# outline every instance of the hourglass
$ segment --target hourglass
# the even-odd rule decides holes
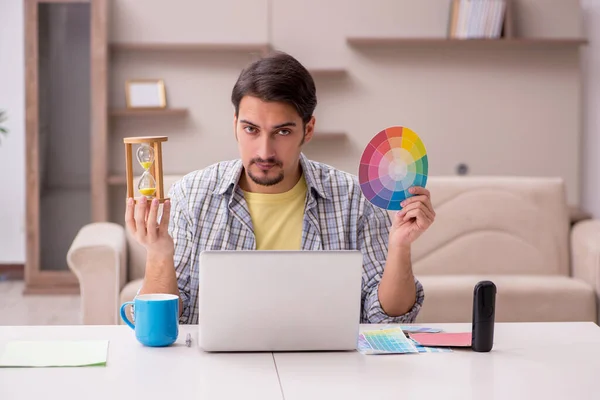
[[[124,138],[126,157],[127,189],[127,198],[134,197],[133,168],[133,145],[138,144],[135,154],[137,162],[143,168],[143,172],[138,182],[137,187],[139,193],[147,197],[149,202],[156,197],[162,204],[166,199],[164,196],[162,158],[162,143],[169,139],[165,136],[152,136],[148,137],[134,137]]]

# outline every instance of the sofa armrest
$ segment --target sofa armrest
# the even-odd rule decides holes
[[[600,302],[600,220],[596,219],[594,220],[586,220],[576,223],[573,227],[571,233],[571,243],[572,271],[573,277],[583,280],[592,286],[596,294],[597,302],[597,310]],[[600,322],[600,313],[598,319]]]
[[[118,323],[119,292],[126,282],[127,272],[127,252],[125,231],[123,227],[114,223],[92,223],[81,228],[73,241],[67,254],[67,264],[77,277],[80,283],[81,305],[83,324],[90,325],[110,325]]]

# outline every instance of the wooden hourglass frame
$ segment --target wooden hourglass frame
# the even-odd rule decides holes
[[[168,199],[164,197],[163,173],[162,160],[162,143],[169,139],[165,136],[149,136],[147,137],[129,137],[123,139],[125,145],[127,184],[127,198],[134,198],[133,165],[134,158],[133,151],[133,145],[140,145],[136,151],[136,160],[144,169],[144,173],[140,178],[138,186],[144,178],[148,182],[155,181],[155,187],[146,187],[139,192],[147,196],[149,202],[156,197],[161,204]],[[146,159],[140,160],[137,155],[141,148],[142,152],[145,156],[152,155],[152,159]],[[151,178],[145,175],[151,175]]]

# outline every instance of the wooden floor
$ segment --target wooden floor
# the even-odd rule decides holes
[[[48,295],[44,296],[36,295],[23,295],[24,281],[0,281],[0,325],[76,325],[81,324],[80,309],[80,295]]]

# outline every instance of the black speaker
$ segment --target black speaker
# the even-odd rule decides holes
[[[493,346],[494,333],[495,311],[496,285],[490,281],[481,281],[474,287],[473,308],[472,331],[472,350],[479,352],[490,352]]]

